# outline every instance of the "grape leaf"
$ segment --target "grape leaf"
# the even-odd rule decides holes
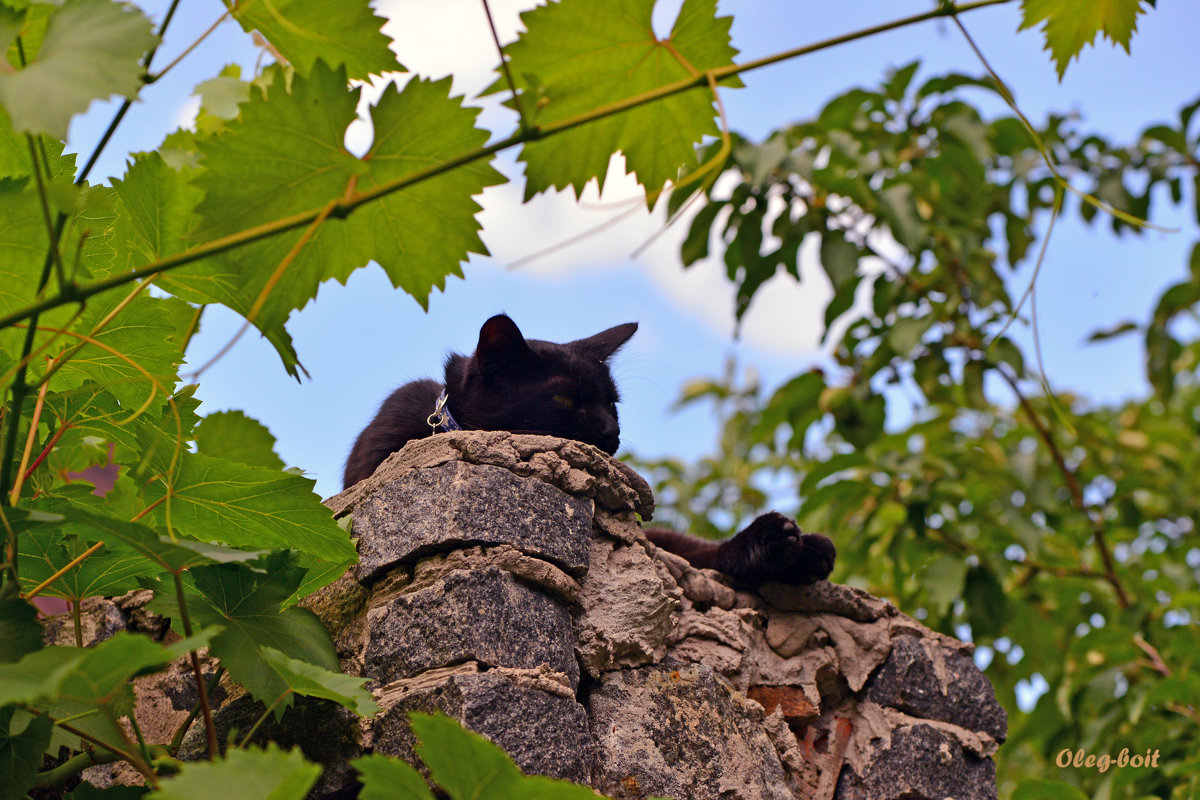
[[[67,0],[51,15],[41,46],[25,67],[14,71],[0,70],[0,104],[8,110],[15,131],[32,133],[47,133],[65,140],[70,117],[86,110],[93,100],[106,98],[115,94],[134,99],[142,85],[143,69],[139,61],[143,54],[157,42],[149,21],[136,7],[107,0]]]
[[[137,577],[157,575],[159,571],[156,565],[137,552],[125,548],[104,546],[42,591],[43,595],[55,596],[77,603],[88,597],[119,595],[139,587]],[[26,532],[19,541],[20,581],[24,590],[28,591],[43,582],[91,547],[93,543],[55,531],[39,531]]]
[[[1018,30],[1033,28],[1044,21],[1045,49],[1049,50],[1055,63],[1060,82],[1071,59],[1077,57],[1084,46],[1092,43],[1098,33],[1102,33],[1115,44],[1122,46],[1128,54],[1130,39],[1136,28],[1136,16],[1143,12],[1141,0],[1022,0],[1023,20]]]
[[[474,217],[481,207],[472,199],[486,187],[506,182],[504,177],[484,161],[477,161],[386,196],[366,206],[349,219],[353,240],[363,248],[361,258],[380,262],[394,286],[406,290],[426,309],[431,288],[444,289],[447,274],[463,277],[458,265],[471,252],[487,255],[487,250],[478,235],[479,226]],[[372,112],[375,131],[374,142],[364,159],[371,169],[359,182],[359,190],[368,190],[481,147],[487,141],[487,133],[473,126],[477,113],[449,96],[449,78],[438,81],[413,79],[399,93],[390,85]]]
[[[730,17],[716,17],[716,0],[685,0],[668,39],[661,41],[655,37],[651,19],[655,0],[624,0],[605,4],[602,11],[586,0],[563,0],[522,13],[527,32],[505,49],[525,110],[539,126],[560,121],[710,70],[731,64],[737,52],[729,43]],[[623,151],[627,167],[650,192],[677,178],[681,168],[694,168],[698,163],[696,147],[704,137],[718,135],[712,93],[706,85],[524,145],[520,157],[526,164],[526,199],[546,189],[572,187],[577,194],[595,177],[602,187],[612,153]],[[508,91],[507,79],[502,77],[487,92]],[[735,87],[741,83],[733,78],[722,84]]]
[[[359,779],[363,786],[359,796],[360,800],[434,800],[434,797],[424,779],[417,770],[402,760],[377,753],[356,758],[351,764],[359,774]]]
[[[303,800],[321,772],[322,766],[306,761],[299,748],[284,752],[271,743],[265,750],[245,749],[229,749],[222,760],[211,762],[180,763],[179,774],[162,780],[157,790],[146,796],[146,800],[261,800]]]
[[[338,3],[337,13],[332,13],[327,0],[259,0],[238,3],[225,0],[233,15],[247,32],[256,30],[302,75],[308,75],[319,59],[334,67],[344,66],[348,77],[364,79],[370,74],[404,70],[389,48],[389,39],[380,29],[385,20],[375,15],[365,0]]]
[[[177,472],[148,486],[146,496],[150,504],[167,495],[170,498],[154,511],[156,520],[196,539],[223,542],[232,546],[290,548],[329,562],[348,563],[356,559],[356,552],[349,538],[334,521],[331,513],[311,490],[315,481],[297,475],[257,466],[244,465],[198,453],[182,452],[179,457]]]
[[[428,768],[433,779],[453,800],[487,797],[491,800],[522,800],[533,796],[543,800],[594,800],[596,794],[591,788],[544,776],[525,776],[503,749],[476,733],[465,729],[457,722],[442,714],[434,715],[410,712],[412,727],[419,740],[416,751]]]
[[[137,522],[127,522],[98,514],[76,507],[66,499],[50,496],[31,501],[41,510],[59,514],[64,518],[59,525],[65,534],[74,536],[85,542],[103,541],[110,547],[124,546],[135,551],[167,572],[178,573],[199,565],[251,560],[261,557],[263,551],[245,551],[199,541],[168,538]]]
[[[48,238],[38,198],[27,178],[13,179],[0,179],[0,264],[4,264],[4,280],[0,282],[0,314],[7,314],[25,308],[37,299],[48,247]],[[16,362],[22,355],[22,344],[26,335],[26,322],[0,330],[0,350],[6,351]],[[74,314],[74,307],[63,306],[41,314],[38,319],[39,325],[55,328],[65,328]],[[40,331],[34,339],[35,348],[42,346],[55,334]],[[31,370],[41,366],[41,361],[31,365]]]
[[[136,154],[122,179],[113,179],[112,185],[118,199],[118,216],[113,230],[114,243],[123,257],[115,269],[122,272],[151,263],[184,250],[188,243],[186,235],[194,220],[194,212],[202,194],[187,182],[187,175],[168,166],[158,152]],[[156,279],[164,288],[169,274]],[[201,299],[207,302],[210,295],[203,295]]]
[[[17,596],[15,584],[9,582],[0,592],[0,663],[10,663],[18,660],[25,655],[43,647],[43,630],[37,619],[38,609],[29,601]],[[15,509],[9,509],[6,518],[11,518]]]
[[[356,96],[346,89],[346,74],[318,63],[308,78],[296,76],[288,93],[278,80],[266,93],[256,89],[226,132],[198,142],[207,168],[193,182],[206,194],[198,209],[202,222],[190,234],[197,244],[323,206],[354,188],[367,190],[483,146],[488,133],[473,126],[478,112],[449,97],[450,79],[434,82],[414,79],[401,92],[388,88],[375,111],[376,135],[370,152],[360,160],[344,149],[346,127],[355,119]],[[424,306],[433,287],[443,287],[446,274],[461,274],[457,264],[471,252],[485,253],[474,217],[479,208],[471,197],[504,178],[489,166],[477,165],[453,170],[364,205],[345,220],[327,219],[314,230],[265,301],[254,322],[278,348],[292,375],[296,358],[278,343],[288,314],[313,298],[321,282],[332,278],[344,282],[352,271],[373,259],[384,265],[394,285],[404,288]],[[173,292],[185,284],[248,316],[283,259],[304,234],[295,230],[177,270],[162,285]]]
[[[269,555],[254,568],[241,564],[225,564],[197,567],[191,571],[195,586],[202,596],[188,599],[193,619],[206,626],[217,626],[223,630],[211,641],[210,649],[228,669],[231,677],[264,702],[271,703],[294,686],[290,681],[297,677],[295,670],[284,665],[270,663],[261,648],[273,648],[289,658],[295,658],[330,672],[339,672],[339,663],[327,630],[313,612],[298,606],[282,607],[302,581],[305,572],[285,550]],[[367,708],[373,702],[356,694],[354,704]],[[305,688],[312,689],[311,683],[316,672],[305,677]],[[281,715],[285,705],[280,704],[275,711]]]
[[[261,655],[268,667],[293,693],[332,700],[362,716],[373,716],[379,709],[371,694],[363,686],[369,679],[343,674],[339,669],[329,670],[306,661],[291,658],[277,649],[265,646],[260,648]]]
[[[103,386],[130,412],[148,405],[156,397],[162,402],[174,388],[178,366],[183,357],[175,329],[161,299],[141,294],[117,311],[130,294],[127,288],[107,292],[90,299],[86,308],[71,328],[83,344],[50,379],[50,388],[58,392],[76,388],[89,379]],[[111,313],[113,317],[102,327],[98,327]]]
[[[286,465],[274,452],[275,439],[266,426],[238,410],[212,413],[203,419],[195,431],[198,452],[243,464],[281,470]]]
[[[42,763],[42,755],[49,743],[53,725],[48,717],[32,715],[13,706],[0,708],[0,800],[18,800],[25,797]],[[24,724],[13,725],[14,716],[23,718]]]

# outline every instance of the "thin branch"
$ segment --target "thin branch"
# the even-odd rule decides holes
[[[215,760],[219,754],[219,749],[206,687],[197,653],[194,649],[188,652],[195,677],[199,701],[204,720],[208,752],[210,760]],[[182,625],[186,637],[192,637],[192,628],[181,577],[179,572],[174,572],[173,576]]]
[[[201,706],[198,699],[187,717],[176,730],[168,747],[169,752],[173,756],[178,752],[184,737],[194,721],[201,711]],[[219,665],[207,683],[207,694],[211,695],[215,692],[221,678],[225,672],[223,665]]]
[[[61,225],[52,221],[45,180],[42,173],[42,165],[46,166],[49,173],[48,162],[38,157],[38,153],[34,138],[31,134],[25,134],[26,138],[43,218],[49,238],[49,256],[56,271],[60,287],[65,287],[67,283],[64,266],[58,244],[58,240],[61,234]]]
[[[1073,506],[1087,519],[1104,566],[1103,578],[1113,587],[1119,606],[1124,609],[1131,605],[1131,601],[1117,573],[1107,540],[1103,521],[1087,506],[1077,475],[1069,467],[1054,438],[1021,390],[1015,378],[1004,368],[997,371],[1009,386],[1032,425],[1046,446],[1068,490]]]
[[[483,6],[500,61],[501,68],[509,85],[512,95],[512,100],[519,117],[522,129],[526,128],[529,123],[522,106],[520,94],[517,89],[516,84],[511,73],[507,58],[502,45],[500,41],[488,0],[482,0]]]
[[[169,72],[216,30],[231,14],[231,9],[227,9],[217,20],[175,58],[159,71],[146,77],[146,83],[151,84],[160,79]]]
[[[77,177],[75,183],[82,184],[86,179],[121,122],[133,103],[133,99],[125,98],[121,105],[94,149],[86,164]],[[172,0],[163,21],[155,35],[158,41],[146,54],[142,60],[142,68],[147,71],[181,0]],[[148,79],[143,78],[146,83],[152,82]]]
[[[20,492],[28,472],[27,470],[32,452],[32,448],[37,436],[37,429],[44,406],[48,383],[44,383],[39,391],[28,433],[26,438],[26,442],[21,461],[9,498],[10,504],[15,506],[20,496]]]

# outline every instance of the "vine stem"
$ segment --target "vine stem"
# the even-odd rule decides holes
[[[980,0],[960,6],[945,5],[928,12],[910,16],[747,62],[709,70],[580,114],[540,126],[531,126],[493,144],[467,152],[335,202],[220,238],[137,269],[81,287],[67,286],[57,295],[0,318],[0,329],[56,306],[84,300],[111,288],[142,279],[254,242],[309,225],[329,208],[328,217],[343,219],[359,207],[393,193],[516,146],[558,134],[585,124],[728,78],[794,58],[921,22],[1012,2],[1014,0]]]
[[[24,595],[24,599],[30,600],[37,596],[42,591],[83,561],[104,546],[105,542],[101,541],[96,543],[71,561],[37,586]]]
[[[148,784],[156,790],[159,786],[158,778],[153,769],[135,752],[130,752],[102,740],[77,728],[66,722],[60,721],[43,711],[26,705],[21,705],[24,710],[35,715],[48,717],[54,725],[61,728],[74,736],[114,755],[117,759],[127,761],[145,777]]]
[[[210,760],[216,760],[219,754],[219,749],[205,682],[199,662],[197,651],[193,649],[189,651],[189,655],[196,682],[199,702],[204,721],[208,753]],[[180,572],[172,572],[180,613],[181,620],[186,638],[192,636],[192,629]]]
[[[26,438],[26,442],[22,457],[10,495],[10,504],[15,506],[19,498],[21,489],[28,472],[28,466],[36,436],[37,429],[44,406],[46,394],[48,389],[48,382],[44,382],[39,390],[33,413],[29,431]]]
[[[1103,578],[1113,587],[1119,607],[1126,610],[1131,604],[1129,597],[1117,574],[1103,523],[1095,513],[1087,507],[1077,475],[1068,465],[1054,438],[1021,390],[1016,380],[1007,369],[997,369],[1016,397],[1021,408],[1046,446],[1057,469],[1063,477],[1074,507],[1087,519],[1104,567]]]
[[[133,99],[125,98],[75,181],[77,185],[85,181],[133,103]],[[180,0],[173,0],[170,5],[158,30],[155,34],[160,43],[178,7]],[[148,70],[150,64],[160,45],[156,44],[146,54],[142,61],[143,69]],[[146,80],[148,84],[154,80]]]

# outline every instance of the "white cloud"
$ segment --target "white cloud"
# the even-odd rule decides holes
[[[513,154],[496,165],[516,180],[483,193],[483,237],[498,268],[512,267],[550,279],[583,269],[601,269],[635,260],[665,297],[726,336],[733,332],[734,289],[718,256],[683,269],[679,261],[679,246],[689,227],[691,212],[664,232],[665,212],[646,212],[643,193],[633,177],[625,174],[621,156],[612,159],[602,195],[593,180],[576,203],[571,192],[545,193],[522,204],[523,186]],[[479,0],[447,0],[435,4],[410,0],[383,0],[377,10],[390,19],[383,30],[394,39],[399,60],[412,72],[435,78],[454,75],[454,93],[474,97],[494,81],[498,55]],[[831,294],[810,247],[803,249],[802,284],[785,274],[774,277],[757,295],[743,320],[741,335],[746,343],[780,353],[811,354],[818,348],[823,308]],[[514,38],[520,26],[519,12],[536,4],[514,0],[493,0],[490,5],[502,43]],[[482,120],[487,125],[505,114],[490,102]],[[356,131],[351,138],[356,147],[364,145],[363,131]],[[382,82],[377,83],[373,96],[382,91]]]

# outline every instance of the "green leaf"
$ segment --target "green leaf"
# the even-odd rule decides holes
[[[0,800],[19,800],[25,796],[42,764],[42,756],[49,743],[53,726],[48,717],[33,715],[12,706],[0,707]],[[14,723],[14,715],[23,718],[24,724]]]
[[[43,595],[57,596],[77,604],[87,597],[114,596],[138,588],[138,578],[159,574],[157,566],[140,553],[126,549],[105,546],[98,550],[42,591]],[[93,543],[74,536],[66,536],[60,531],[30,531],[21,537],[19,544],[20,581],[23,589],[28,591],[45,581],[88,549]]]
[[[374,715],[379,709],[370,692],[364,689],[364,685],[369,680],[344,674],[340,671],[328,670],[305,661],[294,659],[271,647],[261,647],[260,652],[267,665],[293,693],[332,700],[362,716],[367,717]]]
[[[356,551],[348,536],[338,527],[331,513],[312,490],[315,481],[301,476],[263,467],[246,465],[197,453],[182,452],[179,456],[177,471],[146,487],[146,500],[151,503],[166,499],[154,512],[155,519],[192,538],[226,543],[235,547],[290,548],[328,562],[347,564],[356,559]]]
[[[282,470],[286,464],[274,453],[275,439],[266,426],[237,410],[212,413],[205,417],[195,431],[197,451],[206,455],[252,466],[257,466],[275,470]]]
[[[4,264],[4,280],[0,288],[0,314],[7,314],[25,308],[38,298],[48,246],[48,236],[42,215],[40,201],[28,178],[15,179],[0,179],[0,264]],[[0,330],[0,351],[7,352],[14,362],[22,357],[22,347],[26,333],[25,322]],[[38,320],[40,326],[59,329],[67,327],[76,309],[69,304],[41,314]],[[44,345],[54,334],[42,330],[34,339],[34,348]],[[30,368],[35,373],[40,366],[39,361]]]
[[[433,781],[454,800],[471,800],[485,797],[491,800],[523,800],[534,797],[544,800],[595,800],[595,792],[588,787],[542,776],[525,776],[502,749],[478,734],[465,729],[455,721],[445,716],[410,712],[412,727],[419,740],[416,751],[429,769]]]
[[[136,154],[123,178],[111,181],[118,199],[119,215],[114,223],[113,241],[120,254],[114,272],[123,272],[149,264],[184,250],[188,246],[187,231],[195,222],[194,212],[202,194],[187,182],[187,175],[168,166],[158,152]],[[158,277],[157,282],[172,291],[176,289],[169,274]],[[208,293],[189,297],[179,292],[186,299],[208,301],[215,295]]]
[[[0,592],[4,596],[0,601],[0,663],[14,663],[27,654],[43,648],[43,630],[37,619],[38,609],[30,602],[15,596],[12,583],[7,583]]]
[[[271,743],[265,750],[249,749],[230,749],[221,761],[181,763],[178,775],[161,780],[159,789],[146,796],[146,800],[303,800],[321,773],[321,766],[306,761],[299,749],[284,752]]]
[[[60,524],[64,533],[75,536],[86,542],[104,541],[111,546],[119,542],[139,553],[164,571],[178,573],[199,565],[256,559],[262,555],[262,551],[245,551],[199,541],[171,538],[159,534],[142,524],[120,520],[87,511],[62,498],[50,497],[36,501],[39,508],[63,515],[64,521]]]
[[[473,198],[489,186],[505,183],[505,178],[486,162],[476,161],[386,196],[362,209],[349,219],[350,238],[360,246],[362,262],[371,259],[382,265],[394,286],[408,292],[426,309],[432,288],[444,289],[446,275],[463,276],[458,265],[472,253],[487,254],[474,216],[481,208]],[[390,84],[372,112],[374,143],[364,159],[370,169],[359,181],[359,191],[367,191],[484,146],[488,134],[474,125],[478,110],[461,106],[461,100],[449,96],[452,81],[448,78],[439,81],[411,80],[401,92]]]
[[[139,61],[143,54],[157,42],[148,19],[135,6],[104,0],[66,0],[50,17],[44,38],[36,54],[24,68],[11,72],[0,70],[0,104],[6,108],[16,132],[47,133],[65,140],[70,117],[86,110],[93,100],[105,99],[114,94],[134,99],[142,85],[143,69]]]
[[[1136,322],[1130,320],[1126,320],[1103,329],[1095,330],[1087,337],[1086,341],[1090,343],[1104,341],[1110,339],[1116,338],[1130,332],[1134,332],[1140,330],[1140,325]]]
[[[97,788],[89,783],[83,782],[75,790],[66,794],[63,800],[142,800],[151,789],[144,786],[132,786],[116,785],[101,789]]]
[[[1018,30],[1034,27],[1044,22],[1045,48],[1051,52],[1060,82],[1071,59],[1078,56],[1084,46],[1092,43],[1098,33],[1102,33],[1115,44],[1122,46],[1128,54],[1131,36],[1136,29],[1136,16],[1142,12],[1142,0],[1022,0],[1023,20]]]
[[[173,392],[178,366],[183,359],[178,334],[166,309],[164,300],[144,294],[139,295],[118,311],[118,307],[128,299],[129,290],[117,290],[92,297],[72,328],[82,345],[50,379],[50,389],[60,392],[79,387],[86,380],[92,380],[106,389],[130,412],[145,408],[157,398],[159,406]],[[99,327],[111,315],[111,319]]]
[[[226,0],[226,5],[247,33],[256,30],[302,75],[308,75],[319,60],[334,67],[344,67],[348,77],[364,79],[370,74],[381,74],[388,71],[405,71],[389,48],[389,38],[382,33],[381,26],[386,20],[374,14],[366,0],[351,0],[339,3],[334,14],[326,0],[260,0],[240,3]]]
[[[460,100],[449,97],[450,79],[435,82],[413,79],[401,93],[389,86],[374,111],[375,134],[371,151],[361,160],[344,150],[346,127],[356,119],[356,95],[346,89],[346,74],[317,63],[308,79],[296,76],[288,93],[278,77],[267,93],[256,90],[226,132],[198,141],[206,168],[193,183],[206,194],[197,209],[202,222],[191,231],[192,242],[202,243],[324,206],[353,190],[366,191],[482,147],[488,133],[473,126],[478,110],[463,107]],[[248,316],[262,294],[269,291],[253,323],[275,344],[291,374],[295,374],[295,356],[283,326],[289,314],[314,298],[320,283],[331,278],[344,282],[353,270],[374,260],[383,265],[394,285],[406,290],[424,307],[433,288],[443,288],[446,275],[462,275],[458,265],[471,252],[485,253],[474,215],[480,208],[471,197],[504,178],[489,166],[480,162],[422,181],[357,209],[347,220],[325,219],[279,277],[271,277],[306,232],[297,229],[173,271],[159,283],[185,299],[201,302],[205,296]]]
[[[917,253],[922,245],[924,229],[917,211],[911,187],[907,184],[897,183],[882,190],[878,195],[880,215],[886,223],[895,239],[913,254]]]
[[[423,778],[417,770],[402,760],[378,754],[372,754],[355,759],[350,764],[359,772],[359,779],[363,787],[359,795],[359,800],[434,800],[434,796]]]
[[[188,599],[192,618],[202,625],[218,626],[223,630],[211,641],[210,650],[228,670],[232,678],[243,685],[256,697],[270,704],[290,689],[291,672],[277,670],[267,659],[262,648],[274,648],[286,656],[319,667],[328,672],[337,672],[340,668],[329,634],[315,614],[298,606],[282,607],[293,594],[305,575],[303,571],[284,550],[267,556],[260,569],[241,564],[228,564],[197,567],[190,572],[200,596]],[[313,685],[313,675],[304,676],[307,686]],[[370,702],[356,699],[364,708]],[[282,714],[282,704],[276,710]]]
[[[202,646],[210,636],[204,634],[186,639],[166,647],[145,636],[121,631],[93,648],[47,647],[29,654],[14,664],[0,664],[0,707],[9,703],[33,704],[45,699],[65,699],[97,705],[115,703],[122,713],[132,709],[132,692],[127,682],[143,672],[166,664],[193,649]]]
[[[604,5],[602,13],[588,0],[562,0],[521,14],[527,32],[505,48],[527,116],[543,127],[693,76],[705,70],[730,65],[737,51],[729,44],[730,17],[716,17],[716,0],[685,0],[667,40],[656,39],[651,19],[655,0],[620,0]],[[681,169],[693,169],[698,163],[696,148],[705,136],[718,136],[712,91],[704,85],[523,146],[520,159],[526,163],[526,199],[547,189],[572,187],[577,196],[592,178],[603,185],[612,153],[623,151],[626,167],[650,193],[677,177]],[[503,77],[488,89],[488,93],[511,90]]]
[[[964,579],[963,598],[966,604],[968,619],[974,638],[997,635],[1006,630],[1009,616],[1008,607],[1008,599],[999,581],[990,568],[980,565],[969,568]]]

